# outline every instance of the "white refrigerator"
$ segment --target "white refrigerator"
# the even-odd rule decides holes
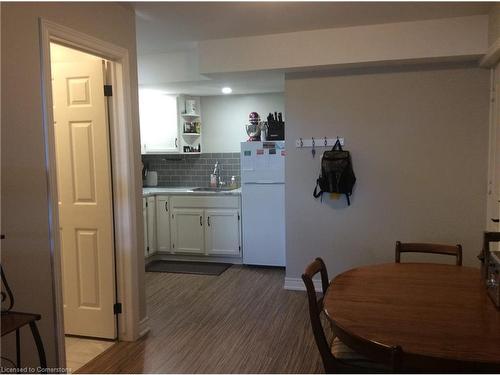
[[[248,265],[279,266],[283,267],[286,265],[285,244],[285,159],[286,153],[284,141],[270,141],[266,142],[241,142],[241,167],[242,207],[243,263]]]

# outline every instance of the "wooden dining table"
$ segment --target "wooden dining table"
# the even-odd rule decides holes
[[[324,298],[324,307],[327,317],[345,331],[356,337],[391,346],[401,346],[403,351],[402,368],[415,371],[434,372],[448,371],[459,372],[494,371],[500,373],[500,312],[488,297],[479,269],[452,265],[415,263],[391,263],[355,268],[341,274],[333,279]]]

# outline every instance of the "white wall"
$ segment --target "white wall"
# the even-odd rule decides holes
[[[110,3],[8,3],[2,2],[1,35],[2,39],[1,68],[2,114],[1,160],[2,192],[1,201],[2,231],[7,237],[2,243],[2,263],[16,300],[15,310],[41,313],[42,319],[38,324],[46,352],[49,366],[56,366],[56,334],[54,322],[54,301],[48,221],[48,200],[41,88],[39,19],[44,18],[128,49],[129,54],[131,91],[131,112],[135,126],[133,130],[135,148],[129,151],[134,155],[136,170],[140,172],[140,145],[139,140],[135,30],[135,15],[132,8],[126,5]],[[24,329],[22,333],[22,348],[23,366],[38,366],[38,357],[29,330]],[[136,202],[138,223],[142,222],[141,204],[139,192],[142,185],[139,172],[134,187],[138,193]],[[12,335],[2,338],[2,356],[13,348]],[[145,315],[145,298],[142,294],[141,315]],[[138,244],[142,243],[142,227],[138,227]],[[137,288],[143,292],[143,278]]]
[[[200,53],[200,70],[201,74],[243,71],[248,70],[284,69],[299,69],[330,66],[364,64],[364,65],[406,61],[420,61],[476,58],[485,53],[488,47],[488,15],[464,17],[360,26],[246,37],[201,41],[199,45]]]
[[[482,244],[482,233],[485,228],[488,136],[489,88],[489,71],[474,68],[434,69],[417,69],[412,71],[376,72],[352,75],[286,78],[287,143],[311,134],[345,137],[346,147],[351,153],[357,180],[350,207],[346,205],[345,197],[332,201],[327,194],[322,201],[313,198],[312,193],[320,167],[320,157],[312,158],[310,151],[289,147],[286,163],[286,213],[287,277],[299,278],[306,265],[317,256],[323,257],[332,277],[352,267],[394,261],[394,246],[397,239],[406,242],[462,243],[464,253],[464,266],[479,266],[477,256]]]
[[[244,125],[248,123],[248,114],[253,111],[258,112],[262,120],[265,120],[270,112],[282,112],[286,122],[286,116],[284,108],[284,93],[274,93],[272,94],[238,95],[210,96],[201,97],[202,125],[202,151],[210,153],[233,152],[240,152],[240,142],[246,141],[248,138]]]
[[[205,78],[199,75],[199,69],[198,50],[196,46],[183,51],[178,51],[166,53],[151,54],[143,55],[138,57],[138,69],[139,81],[141,85],[158,85],[164,82],[185,82],[202,80]]]

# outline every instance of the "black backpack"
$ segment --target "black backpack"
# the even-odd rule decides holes
[[[338,138],[332,150],[324,152],[321,161],[321,174],[317,180],[313,195],[316,198],[320,197],[324,192],[345,194],[346,196],[348,205],[350,205],[350,196],[356,180],[353,170],[351,157],[349,151],[344,151],[339,141]],[[317,191],[319,185],[320,190],[318,193]]]

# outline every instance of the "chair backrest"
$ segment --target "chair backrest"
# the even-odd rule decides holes
[[[357,372],[356,367],[350,366],[336,359],[332,353],[321,322],[321,315],[323,312],[323,299],[329,286],[329,281],[326,266],[321,258],[316,258],[312,263],[308,265],[302,277],[307,290],[309,305],[310,318],[315,340],[321,356],[326,373],[330,373],[334,371],[345,372]],[[333,332],[342,342],[353,350],[388,366],[395,372],[399,372],[401,363],[402,353],[401,347],[391,347],[367,340],[347,332],[337,325],[334,321],[329,321]],[[313,282],[313,278],[317,273],[321,273],[322,295],[318,298]]]
[[[426,253],[447,255],[456,257],[456,265],[461,267],[462,263],[462,246],[459,244],[453,246],[451,245],[434,244],[426,243],[402,243],[399,241],[397,241],[395,251],[395,262],[400,264],[401,257],[401,253]]]
[[[327,340],[321,321],[321,315],[323,311],[323,298],[329,286],[329,281],[326,266],[321,258],[316,258],[312,263],[307,266],[303,275],[301,276],[306,287],[309,306],[309,313],[313,332],[316,344],[319,350],[325,370],[328,374],[335,366],[335,359],[331,352],[330,346]],[[319,299],[313,282],[313,278],[317,273],[321,273],[322,295]]]

